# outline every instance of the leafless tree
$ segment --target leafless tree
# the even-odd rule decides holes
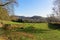
[[[14,12],[14,7],[17,3],[17,0],[0,0],[0,7],[3,7],[8,10],[9,14],[12,14],[13,16]]]
[[[57,19],[60,20],[60,0],[54,0],[54,4],[53,2],[54,5],[53,10],[56,15]]]
[[[12,3],[16,3],[16,0],[0,0],[1,3],[0,6],[3,6],[8,5]],[[4,1],[4,2],[3,3],[3,1]]]
[[[54,11],[57,15],[58,16],[60,17],[60,0],[54,0],[54,8],[53,9]]]

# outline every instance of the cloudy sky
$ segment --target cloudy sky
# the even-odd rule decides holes
[[[51,0],[18,0],[18,4],[20,4],[16,7],[15,8],[15,15],[22,16],[35,16],[33,15],[38,16],[36,15],[46,17],[48,15],[46,14],[51,14],[52,13],[53,1]]]

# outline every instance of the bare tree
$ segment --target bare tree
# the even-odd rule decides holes
[[[60,0],[54,0],[54,8],[53,9],[56,14],[58,17],[59,19],[60,17]]]
[[[59,21],[60,19],[60,0],[54,0],[54,4],[53,2],[54,5],[53,10],[56,15],[56,17]]]
[[[17,3],[16,0],[0,0],[1,3],[0,6],[3,6],[8,5],[13,3]]]
[[[6,9],[8,10],[6,11],[10,12],[8,13],[13,15],[14,13],[14,7],[17,3],[17,1],[15,0],[0,0],[0,6]]]

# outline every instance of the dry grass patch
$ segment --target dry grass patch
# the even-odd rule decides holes
[[[12,38],[17,36],[17,38],[20,38],[22,36],[27,37],[31,39],[35,39],[35,36],[32,34],[31,34],[24,32],[12,32],[11,34]]]
[[[0,40],[8,40],[8,36],[7,38],[6,35],[1,35],[0,38]]]

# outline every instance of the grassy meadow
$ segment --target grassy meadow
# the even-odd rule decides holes
[[[7,21],[9,22],[3,21],[1,22],[4,22],[6,24],[19,24],[20,26],[13,28],[10,30],[5,31],[4,29],[0,28],[0,40],[9,40],[7,39],[14,40],[60,40],[60,30],[57,30],[49,29],[48,23],[17,23],[11,22]],[[20,29],[20,27],[21,27],[21,28]]]

